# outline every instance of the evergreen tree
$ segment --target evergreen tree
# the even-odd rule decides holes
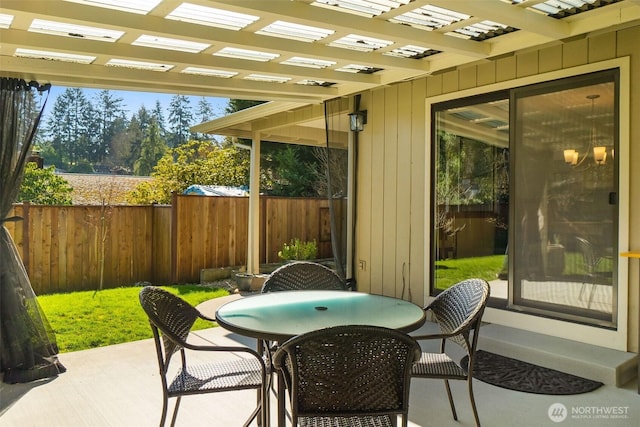
[[[190,137],[190,128],[193,121],[193,115],[191,111],[189,99],[185,96],[181,95],[175,95],[171,100],[169,108],[169,128],[171,132],[169,140],[171,147],[177,147],[187,142]]]
[[[159,128],[161,137],[166,140],[167,133],[164,115],[160,101],[157,100],[154,108],[151,113],[156,120],[156,122]]]
[[[313,147],[298,145],[293,145],[261,141],[261,156],[260,163],[261,167],[260,190],[273,195],[295,197],[308,197],[326,194],[326,179],[321,168],[322,162],[315,152]],[[265,101],[256,101],[236,99],[230,99],[224,112],[229,114],[262,104]],[[224,146],[230,146],[234,143],[231,138],[225,138]],[[240,139],[240,143],[251,145],[251,140]]]
[[[116,135],[112,138],[110,154],[105,163],[111,166],[111,172],[118,173],[131,173],[133,169],[133,164],[135,160],[130,158],[132,149],[132,135],[135,133],[131,130],[136,129],[137,123],[133,124],[123,119],[123,130],[116,133]],[[132,120],[134,120],[136,116],[132,116]]]
[[[133,171],[135,163],[141,156],[142,148],[142,144],[146,136],[146,132],[151,121],[151,115],[147,109],[143,106],[141,106],[137,113],[131,118],[127,131],[127,135],[130,146],[130,151],[127,157],[127,166]]]
[[[47,141],[42,142],[38,143],[37,148],[39,151],[45,165],[52,165],[60,169],[66,169],[67,166],[65,162],[61,153],[55,149],[51,141]]]
[[[237,99],[230,99],[225,109],[225,113],[230,114],[258,105],[265,103],[265,101],[257,101]]]
[[[98,132],[96,138],[94,151],[91,155],[89,160],[95,163],[103,163],[110,152],[112,141],[118,133],[123,132],[125,128],[123,98],[117,98],[108,90],[102,90],[97,96],[94,102],[96,114],[95,119]]]
[[[81,161],[89,161],[89,155],[93,148],[96,133],[93,106],[86,98],[82,90],[77,88],[67,88],[64,93],[57,98],[53,108],[52,114],[47,123],[47,131],[53,148],[60,156],[67,167],[71,167]]]
[[[213,107],[209,101],[205,97],[201,97],[197,105],[197,120],[201,123],[211,120],[214,115]]]
[[[273,168],[271,172],[273,175],[273,187],[272,194],[280,196],[297,197],[312,197],[318,195],[316,181],[318,174],[319,163],[313,154],[313,148],[305,146],[286,145],[278,144],[282,147],[273,153]]]
[[[134,173],[137,175],[141,175],[146,176],[150,175],[156,165],[166,152],[167,148],[166,144],[160,134],[160,130],[155,117],[151,119],[150,124],[145,133],[146,134],[141,146],[141,155],[135,163],[134,166]]]
[[[212,119],[214,115],[213,107],[207,100],[204,96],[199,101],[197,105],[196,118],[199,123],[203,123],[208,121]],[[201,140],[207,140],[212,141],[213,137],[207,134],[197,134],[194,139]]]
[[[146,132],[146,130],[150,124],[153,116],[153,113],[148,110],[143,106],[141,106],[137,113],[137,118],[139,122],[142,132]]]

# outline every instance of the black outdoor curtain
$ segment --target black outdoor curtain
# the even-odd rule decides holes
[[[29,82],[19,79],[1,77],[0,82],[0,343],[0,364],[4,382],[9,383],[27,382],[53,376],[66,370],[57,359],[58,349],[54,334],[37,300],[26,271],[12,238],[3,223],[17,220],[20,218],[6,218],[16,198],[23,178],[25,164],[45,106],[50,86],[42,86],[35,82]],[[38,101],[37,96],[45,96],[40,108],[37,108]]]
[[[330,212],[331,236],[332,249],[337,273],[353,287],[351,278],[346,277],[347,249],[347,236],[350,231],[347,228],[347,204],[350,196],[348,192],[348,140],[349,124],[348,115],[340,110],[340,99],[325,101],[326,149],[326,160],[325,164]]]

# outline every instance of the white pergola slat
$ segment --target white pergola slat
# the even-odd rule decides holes
[[[582,8],[565,10],[565,15],[554,17],[538,10],[549,2],[542,0],[505,1],[421,0],[388,2],[389,10],[373,15],[354,13],[344,7],[334,7],[311,0],[233,0],[219,1],[197,0],[160,0],[145,14],[97,6],[106,2],[51,0],[3,0],[0,4],[0,15],[7,24],[0,24],[0,71],[5,75],[59,85],[160,92],[259,100],[316,103],[494,57],[587,34],[614,26],[634,25],[640,18],[640,3],[636,0],[581,0]],[[29,31],[35,19],[61,24],[122,32],[121,37],[104,42],[98,38],[80,34],[56,35]],[[193,22],[200,17],[175,19],[168,16],[177,9],[195,9],[246,17],[237,21],[242,28],[236,30]],[[444,25],[432,28],[401,23],[398,18],[408,13],[427,20],[422,8],[441,8],[457,17]],[[197,53],[134,45],[141,36],[170,39],[199,43],[206,47]],[[17,48],[96,57],[90,64],[75,64],[47,59],[16,57]],[[318,32],[308,41],[281,33],[276,37],[260,31],[277,22],[280,30],[287,25],[314,27]],[[367,38],[386,41],[385,46],[368,51],[333,47],[334,42],[349,37],[362,38],[363,47]],[[271,54],[277,57],[266,62],[217,56],[223,48],[236,48]],[[488,20],[509,29],[500,34],[484,34],[477,39],[462,36],[459,31],[466,28],[475,28]],[[115,59],[164,64],[163,72],[106,66]],[[190,67],[228,73],[227,78],[183,72]],[[326,64],[317,68],[286,63],[293,57]],[[423,58],[400,57],[396,53],[410,51],[415,48],[426,50]],[[258,81],[246,79],[253,73],[275,81]],[[338,71],[354,67],[364,68],[368,73]],[[298,59],[294,64],[306,64]]]

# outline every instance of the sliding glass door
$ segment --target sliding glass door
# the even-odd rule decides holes
[[[618,70],[600,72],[434,105],[432,111],[433,139],[432,256],[432,292],[436,293],[465,277],[484,277],[492,285],[492,306],[607,327],[616,328],[617,260],[618,207],[617,203],[618,173],[616,150],[618,143]]]
[[[604,72],[512,90],[511,107],[511,139],[514,150],[512,173],[514,188],[512,194],[512,223],[510,239],[513,243],[511,257],[512,307],[608,326],[615,326],[617,257],[613,256],[617,247],[617,171],[615,154],[617,142],[617,112],[616,73]]]

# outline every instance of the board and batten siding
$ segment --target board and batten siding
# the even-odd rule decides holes
[[[628,221],[627,228],[629,248],[640,249],[640,168],[632,166],[640,164],[640,42],[640,24],[544,47],[445,71],[437,74],[361,93],[361,110],[368,110],[368,123],[358,137],[355,243],[355,273],[358,290],[408,299],[423,306],[428,299],[428,244],[430,221],[428,213],[430,136],[426,124],[426,103],[430,98],[487,87],[488,92],[501,83],[507,88],[512,80],[514,87],[519,86],[518,79],[556,72],[618,58],[629,57],[629,87],[621,87],[621,91],[628,91],[629,104],[628,119],[621,117],[621,141],[625,132],[629,135],[629,180]],[[639,297],[638,262],[629,262],[628,321],[629,350],[638,352]]]

